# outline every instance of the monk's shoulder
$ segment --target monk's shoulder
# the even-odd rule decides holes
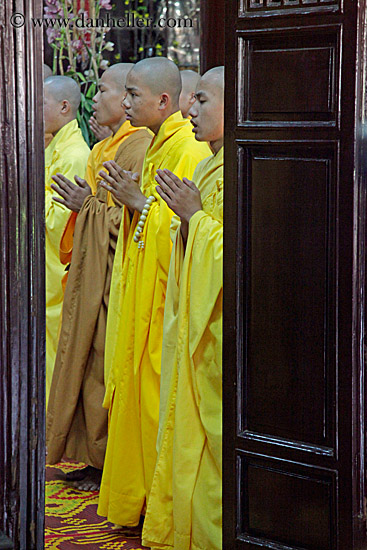
[[[185,131],[181,135],[177,135],[176,139],[172,143],[172,145],[167,152],[167,156],[172,157],[187,155],[194,159],[198,162],[212,155],[210,148],[206,142],[198,142],[195,138],[193,134],[190,134]]]
[[[141,152],[145,153],[145,151],[151,143],[152,137],[150,133],[146,129],[142,129],[137,131],[130,135],[127,139],[122,142],[117,151],[115,156],[115,160],[117,163],[120,158],[134,153],[135,155]]]
[[[147,145],[150,144],[150,143],[152,139],[152,135],[149,131],[144,128],[141,129],[135,132],[128,137],[125,142],[126,146],[130,147],[136,145],[147,143]]]
[[[79,159],[83,156],[89,156],[90,152],[91,152],[86,142],[82,138],[80,139],[67,141],[60,143],[56,150],[58,154],[70,160],[73,159]]]

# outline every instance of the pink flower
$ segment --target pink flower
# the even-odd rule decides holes
[[[73,40],[71,44],[73,51],[78,53],[84,48],[83,43],[81,39],[77,39],[79,40]]]
[[[60,38],[61,34],[59,30],[52,28],[47,28],[46,31],[47,39],[49,44],[52,44],[58,38]]]
[[[45,17],[49,17],[49,16],[53,17],[63,12],[62,7],[60,4],[59,0],[45,0],[44,15]]]
[[[100,0],[100,7],[107,10],[111,10],[112,9],[111,0]]]

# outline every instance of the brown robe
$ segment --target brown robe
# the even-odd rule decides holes
[[[107,312],[110,286],[114,256],[121,219],[121,206],[107,206],[107,192],[99,187],[95,196],[87,197],[77,217],[74,232],[72,261],[65,290],[62,323],[47,413],[46,435],[47,443],[47,463],[52,464],[59,462],[63,456],[88,464],[102,470],[107,441],[108,413],[102,406],[105,391],[104,378],[104,355]],[[140,130],[127,138],[118,149],[115,160],[123,169],[141,173],[145,152],[152,138],[146,130]]]

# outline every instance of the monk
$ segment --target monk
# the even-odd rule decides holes
[[[154,178],[157,168],[169,168],[182,176],[186,173],[192,175],[196,166],[210,151],[207,144],[195,142],[189,121],[183,118],[179,110],[179,97],[181,89],[181,80],[177,66],[171,61],[164,57],[145,59],[137,63],[127,76],[125,105],[127,117],[133,126],[146,125],[155,135],[145,157],[140,187],[130,173],[125,172],[114,162],[104,163],[109,173],[101,172],[106,183],[100,182],[124,206],[113,271],[107,325],[105,361],[105,379],[108,380],[104,405],[109,411],[110,420],[108,441],[99,499],[98,513],[117,525],[132,527],[137,526],[149,496],[156,458],[156,441],[158,426],[161,353],[164,304],[171,248],[169,233],[172,212],[156,191]]]
[[[163,339],[160,424],[158,442],[158,457],[143,532],[143,544],[153,549],[198,550],[220,550],[222,546],[222,503],[221,498],[222,470],[222,281],[223,197],[223,121],[224,67],[216,67],[202,76],[196,90],[196,101],[189,111],[196,139],[200,141],[209,141],[213,155],[199,164],[192,179],[178,177],[168,170],[159,170],[156,179],[159,184],[156,191],[181,220],[175,235],[168,280]]]
[[[102,406],[105,391],[104,380],[104,349],[107,312],[111,275],[115,249],[121,218],[121,205],[107,204],[107,192],[98,185],[101,178],[98,174],[104,161],[115,159],[127,170],[140,173],[146,150],[153,136],[145,129],[135,128],[127,121],[122,101],[125,94],[125,79],[133,64],[118,64],[110,67],[103,74],[99,84],[99,91],[94,98],[94,114],[100,125],[111,130],[112,136],[95,145],[89,157],[85,180],[76,177],[77,187],[60,174],[53,178],[56,183],[51,186],[61,197],[54,199],[74,212],[63,236],[64,253],[72,260],[66,285],[61,329],[47,415],[47,462],[53,464],[59,462],[64,455],[69,458],[88,464],[86,468],[67,474],[66,480],[73,481],[80,490],[98,490],[100,482],[107,440],[107,412]],[[68,395],[67,403],[64,395]]]
[[[52,134],[53,138],[45,151],[45,204],[46,246],[46,405],[48,400],[57,348],[58,335],[63,298],[63,291],[61,282],[64,272],[64,267],[60,261],[59,254],[59,244],[62,233],[69,216],[69,210],[52,199],[53,193],[51,189],[52,176],[59,172],[63,173],[69,178],[73,178],[75,174],[84,173],[90,151],[82,136],[76,120],[76,116],[81,97],[79,86],[72,78],[61,76],[54,76],[45,80],[44,89],[44,110],[45,132]]]
[[[191,107],[195,101],[195,92],[197,84],[200,78],[200,75],[194,71],[190,70],[182,70],[180,72],[182,83],[182,89],[179,100],[179,106],[183,117],[186,118],[189,116],[189,111]]]
[[[51,68],[46,64],[43,64],[43,68],[44,80],[45,80],[53,75]],[[45,134],[45,149],[46,149],[48,145],[49,145],[53,138],[53,135],[49,133],[47,134]]]

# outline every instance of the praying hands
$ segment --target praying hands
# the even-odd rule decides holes
[[[109,174],[103,171],[99,172],[99,175],[103,178],[99,185],[108,191],[122,204],[126,205],[130,211],[136,210],[142,212],[143,209],[146,202],[146,198],[140,190],[139,181],[139,174],[130,172],[122,169],[115,161],[109,161],[102,164],[108,170]]]
[[[163,170],[157,170],[157,175],[155,178],[158,184],[159,184],[156,189],[161,198],[165,201],[171,210],[180,217],[182,222],[188,223],[191,217],[198,211],[202,209],[201,195],[199,190],[193,182],[185,178],[181,181],[177,176],[167,169]]]
[[[77,186],[59,172],[51,178],[57,185],[51,183],[51,188],[59,194],[63,198],[53,197],[54,201],[59,203],[71,210],[78,213],[81,209],[85,199],[92,194],[91,188],[86,181],[78,176],[74,177]]]

